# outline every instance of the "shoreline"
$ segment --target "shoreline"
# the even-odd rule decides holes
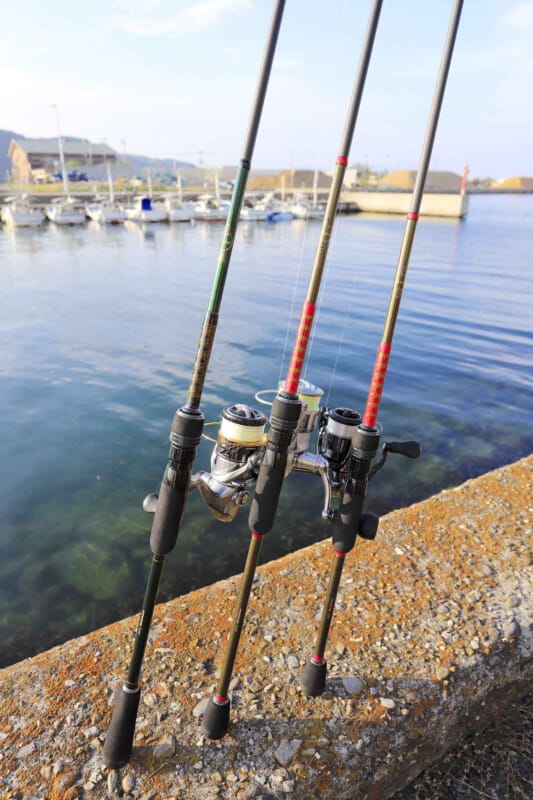
[[[199,712],[213,685],[239,581],[235,576],[158,606],[145,666],[143,695],[131,763],[118,773],[102,768],[101,754],[113,693],[122,681],[137,617],[123,620],[1,670],[0,736],[3,770],[0,784],[7,800],[21,800],[37,793],[54,800],[123,797],[250,798],[265,796],[306,798],[318,792],[324,797],[387,798],[471,731],[485,726],[510,700],[526,692],[533,674],[530,598],[530,537],[533,455],[383,517],[375,543],[359,543],[347,561],[328,648],[328,685],[323,697],[309,700],[298,689],[299,669],[310,648],[329,569],[330,544],[326,540],[259,567],[232,689],[234,706],[229,736],[217,743],[206,741],[199,729]]]

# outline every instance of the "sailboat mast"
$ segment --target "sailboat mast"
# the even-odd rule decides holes
[[[70,196],[64,156],[63,146],[60,128],[59,114],[57,104],[53,104],[52,106],[55,110],[57,127],[58,139],[58,145],[62,177],[64,189],[64,193],[68,199]]]
[[[106,162],[107,166],[107,175],[108,179],[109,191],[110,202],[112,202],[113,203],[115,199],[114,194],[114,190],[112,178],[110,165],[109,162]]]

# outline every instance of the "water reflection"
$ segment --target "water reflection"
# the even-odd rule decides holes
[[[144,580],[149,522],[139,507],[144,494],[157,489],[166,458],[170,422],[186,391],[225,226],[128,223],[124,225],[0,232],[3,291],[0,301],[0,435],[3,447],[0,468],[0,628],[5,663],[137,609]],[[410,502],[531,451],[533,440],[523,421],[531,416],[531,374],[528,370],[533,334],[529,304],[532,231],[517,198],[499,198],[497,208],[484,198],[473,198],[469,218],[462,223],[422,218],[418,228],[382,405],[386,438],[420,438],[424,456],[407,470],[393,461],[372,488],[371,506],[377,513]],[[255,390],[277,386],[285,343],[293,336],[321,225],[255,223],[239,227],[203,400],[206,419],[217,419],[223,406],[236,401],[253,403]],[[331,404],[363,408],[403,234],[403,219],[358,215],[337,220],[306,377],[331,392]],[[192,496],[172,567],[166,572],[162,598],[241,570],[246,544],[246,511],[234,524],[222,527],[208,518],[198,496]],[[264,550],[267,558],[327,535],[320,520],[321,497],[314,480],[291,476],[283,490],[279,519]],[[202,442],[197,466],[208,467],[210,446]],[[206,562],[205,550],[223,534],[225,546],[209,548],[217,556]],[[531,212],[532,197],[519,198]]]

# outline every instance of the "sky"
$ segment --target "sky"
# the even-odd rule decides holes
[[[0,13],[0,127],[30,137],[53,136],[58,132],[53,104],[58,105],[61,133],[107,143],[119,152],[169,158],[217,167],[237,164],[241,156],[250,110],[274,3],[270,0],[39,0],[3,4]],[[468,162],[471,177],[533,176],[533,0],[465,0],[464,7],[430,168],[460,172]],[[287,0],[252,166],[263,168],[332,168],[340,142],[371,4],[370,0]],[[377,170],[416,169],[450,13],[452,0],[384,0],[374,50],[350,155],[350,162],[364,162]]]

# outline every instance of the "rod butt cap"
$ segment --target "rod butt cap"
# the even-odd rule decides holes
[[[104,745],[103,756],[103,761],[106,766],[113,769],[119,769],[129,761],[132,749],[136,720],[140,697],[140,688],[136,691],[127,691],[123,686],[116,702]]]
[[[221,739],[227,732],[229,727],[230,711],[230,702],[228,698],[223,702],[218,701],[212,696],[209,700],[208,704],[203,714],[201,727],[204,734],[207,738],[214,740]]]
[[[327,672],[327,664],[325,660],[317,663],[311,655],[308,659],[301,672],[300,679],[300,687],[307,696],[313,697],[320,696],[324,692]]]

